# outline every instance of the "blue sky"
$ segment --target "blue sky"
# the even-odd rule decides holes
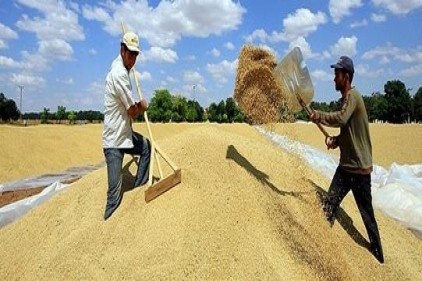
[[[340,97],[334,88],[332,68],[328,67],[342,55],[352,56],[355,64],[354,84],[365,96],[377,91],[382,92],[386,81],[400,79],[413,95],[422,84],[422,0],[360,0],[300,1],[296,0],[276,1],[181,0],[165,1],[128,0],[120,1],[108,0],[98,1],[24,0],[0,0],[0,92],[15,100],[19,108],[20,86],[23,86],[22,112],[41,111],[46,107],[55,112],[60,104],[68,110],[103,110],[104,79],[111,63],[118,54],[121,37],[121,21],[125,22],[128,28],[140,35],[142,52],[138,59],[136,67],[143,94],[149,102],[156,89],[167,88],[172,93],[198,100],[203,107],[233,95],[238,55],[243,45],[249,43],[267,48],[280,60],[295,46],[300,46],[311,75],[315,90],[314,101],[329,101]]]

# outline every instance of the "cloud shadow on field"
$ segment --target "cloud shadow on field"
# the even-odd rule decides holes
[[[304,192],[288,192],[278,189],[274,184],[269,181],[269,176],[263,172],[259,170],[254,166],[253,166],[251,162],[238,152],[238,151],[233,145],[229,145],[227,149],[226,155],[226,159],[230,159],[234,161],[252,175],[260,182],[268,186],[275,192],[279,194],[284,196],[289,195],[295,197],[301,197]]]
[[[370,248],[370,244],[369,243],[364,237],[356,228],[353,223],[353,221],[351,217],[347,214],[341,206],[340,206],[337,212],[336,216],[336,220],[340,225],[346,232],[355,242],[356,243],[361,246],[368,249]],[[310,180],[309,181],[314,187],[316,191],[317,196],[320,201],[321,205],[321,209],[325,197],[327,196],[327,192],[321,187],[314,182]]]

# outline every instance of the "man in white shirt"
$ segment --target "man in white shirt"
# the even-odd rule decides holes
[[[102,139],[103,145],[103,149],[107,165],[108,182],[107,201],[104,217],[106,221],[118,207],[122,198],[122,180],[121,171],[124,154],[140,155],[138,168],[135,180],[135,187],[145,184],[148,180],[151,145],[148,139],[133,131],[131,126],[132,120],[147,110],[147,102],[143,99],[139,102],[135,102],[132,96],[129,73],[136,61],[137,55],[140,53],[138,36],[132,32],[126,32],[123,37],[120,48],[120,54],[113,62],[106,78],[105,88],[104,109],[104,126]]]

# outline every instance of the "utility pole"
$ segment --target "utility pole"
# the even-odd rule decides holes
[[[22,85],[17,86],[20,88],[20,120],[22,120],[22,92],[24,88],[24,86]]]
[[[193,85],[193,99],[195,102],[195,93],[196,85]]]

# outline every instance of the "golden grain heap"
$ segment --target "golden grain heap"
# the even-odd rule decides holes
[[[234,94],[234,98],[238,103],[240,107],[249,119],[256,124],[263,124],[271,122],[285,121],[292,121],[293,115],[288,109],[287,103],[285,98],[287,93],[285,85],[276,82],[273,73],[274,69],[277,64],[274,55],[262,48],[251,45],[245,45],[242,49],[238,60],[238,64]]]

